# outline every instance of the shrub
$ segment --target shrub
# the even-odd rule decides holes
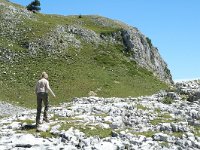
[[[169,97],[165,97],[162,102],[164,104],[172,104],[173,103],[173,99]]]
[[[147,43],[149,44],[150,48],[153,46],[150,38],[146,37]]]
[[[78,18],[82,18],[82,17],[81,13],[78,17]]]

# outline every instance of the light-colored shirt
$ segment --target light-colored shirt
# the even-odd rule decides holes
[[[43,92],[48,93],[49,90],[54,97],[55,97],[55,95],[53,91],[51,89],[49,85],[49,81],[47,79],[43,78],[41,79],[37,82],[35,92],[38,93]]]

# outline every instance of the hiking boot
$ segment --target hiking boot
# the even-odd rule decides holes
[[[39,127],[36,127],[36,132],[40,132]]]
[[[44,118],[43,121],[45,121],[47,123],[51,122],[46,118]]]

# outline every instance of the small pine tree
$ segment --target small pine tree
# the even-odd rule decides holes
[[[82,18],[82,17],[81,13],[78,17],[78,18]]]
[[[147,43],[149,44],[150,48],[153,46],[150,38],[146,37]]]
[[[26,8],[27,8],[27,10],[35,12],[39,12],[41,10],[40,5],[40,1],[39,0],[35,0],[29,4]]]

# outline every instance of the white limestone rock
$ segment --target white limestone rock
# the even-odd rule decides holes
[[[109,142],[101,142],[99,143],[94,145],[94,148],[98,150],[107,150],[105,149],[113,150],[117,150],[117,146]]]
[[[166,134],[162,133],[157,133],[153,135],[153,139],[156,141],[161,141],[168,142],[170,138],[170,136]]]

